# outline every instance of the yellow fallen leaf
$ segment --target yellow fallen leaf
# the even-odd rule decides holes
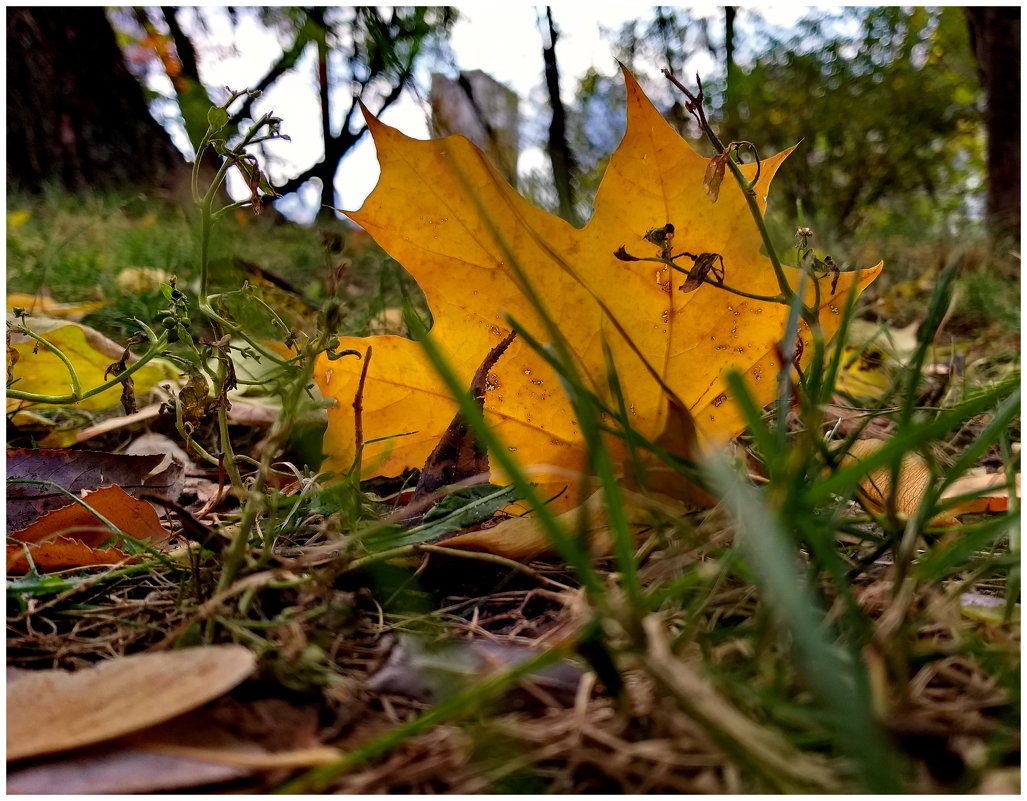
[[[408,270],[424,290],[434,321],[430,335],[463,380],[468,381],[483,358],[509,331],[507,313],[543,342],[550,338],[513,270],[514,259],[557,322],[593,391],[609,400],[603,345],[609,344],[635,429],[652,440],[660,439],[671,423],[687,436],[674,436],[692,457],[696,435],[702,448],[726,442],[744,427],[742,414],[727,395],[724,372],[739,367],[759,404],[772,399],[787,309],[778,304],[744,298],[709,284],[681,292],[685,277],[656,262],[618,260],[614,254],[621,248],[638,257],[718,254],[728,286],[766,297],[779,292],[772,267],[761,251],[763,244],[738,185],[725,182],[716,205],[709,202],[703,187],[709,160],[695,153],[659,114],[627,71],[627,133],[611,159],[589,223],[581,230],[531,205],[513,190],[479,150],[461,136],[418,142],[367,116],[382,167],[379,182],[359,212],[346,212]],[[395,336],[342,339],[341,347],[363,351],[373,342],[374,354],[363,393],[364,475],[393,474],[421,465],[455,414],[456,405],[415,342]],[[551,465],[557,483],[560,470],[585,470],[585,449],[578,423],[552,369],[519,337],[490,374],[485,400],[486,419],[523,465]],[[315,377],[324,396],[334,399],[324,444],[328,468],[344,472],[352,463],[355,448],[353,402],[362,366],[358,359],[319,359]],[[840,308],[852,284],[864,289],[880,272],[878,267],[842,275],[833,294],[830,279],[821,281],[821,322],[828,337],[837,329]],[[757,204],[765,208],[770,181],[788,153],[764,157],[756,190]],[[655,240],[652,230],[674,225],[673,239]],[[784,268],[793,287],[799,286],[799,270]],[[755,164],[741,169],[753,178]],[[687,256],[675,263],[692,268]]]
[[[6,298],[6,308],[10,310],[17,308],[23,308],[31,315],[45,315],[51,317],[75,321],[79,320],[87,313],[104,307],[108,305],[107,301],[98,301],[75,303],[58,303],[46,294],[9,293]]]
[[[16,210],[8,211],[7,216],[7,223],[8,229],[14,229],[22,226],[30,219],[31,213],[27,210]]]
[[[120,358],[124,349],[95,330],[83,325],[42,317],[32,317],[27,320],[28,328],[61,350],[75,367],[84,391],[103,384],[107,379],[104,375],[109,365]],[[56,397],[69,394],[72,390],[68,368],[51,350],[25,335],[12,333],[8,356],[8,371],[16,381],[10,387],[25,392]],[[133,373],[136,395],[144,394],[161,382],[176,378],[178,371],[167,361],[155,360]],[[81,408],[97,410],[120,406],[121,386],[116,385],[75,405]],[[28,403],[8,398],[7,409],[11,411],[26,407]],[[17,357],[12,364],[11,349]]]
[[[931,520],[932,525],[956,525],[960,516],[973,513],[998,513],[1008,510],[1008,488],[1004,474],[969,473],[951,483],[942,493],[939,499],[943,502],[971,492],[989,490],[979,497],[959,502]],[[894,512],[908,518],[915,513],[932,482],[932,475],[926,460],[915,451],[903,455],[898,476],[898,487],[894,499]],[[884,511],[891,492],[891,469],[886,466],[869,473],[860,483],[862,496],[876,511]],[[866,458],[884,446],[885,440],[867,438],[855,441],[843,459],[843,464],[851,464]],[[1015,477],[1017,500],[1020,492],[1020,473]]]
[[[836,391],[858,398],[880,398],[892,384],[887,367],[888,355],[872,345],[865,347],[846,345],[842,352],[842,364],[837,376],[835,387]]]
[[[119,272],[116,281],[118,289],[123,293],[140,294],[158,290],[160,284],[168,282],[172,276],[165,271],[157,268],[139,267],[128,267]]]
[[[505,519],[493,527],[459,534],[439,542],[439,546],[465,550],[490,552],[512,559],[525,561],[552,550],[552,540],[535,517],[525,516]],[[557,520],[565,531],[576,532],[581,528],[583,511],[591,552],[598,557],[608,555],[613,550],[603,491],[598,491],[588,498],[582,506],[568,510],[557,516]],[[653,500],[626,490],[621,492],[629,526],[635,536],[653,526],[655,507],[663,517],[678,516],[686,510],[684,504],[668,500],[661,501],[657,506]]]

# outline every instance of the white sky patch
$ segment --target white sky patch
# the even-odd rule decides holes
[[[544,87],[543,40],[538,21],[545,27],[544,8],[515,4],[475,4],[461,8],[449,40],[460,70],[481,70],[516,91],[523,105]],[[244,88],[258,80],[283,52],[277,35],[247,9],[239,9],[234,29],[225,14],[205,12],[207,32],[183,19],[184,26],[197,44],[202,80],[217,100],[217,87]],[[268,143],[268,168],[273,181],[279,183],[305,169],[324,155],[320,134],[320,106],[315,76],[314,50],[311,46],[294,69],[280,78],[253,106],[255,115],[271,110],[284,121],[282,129],[293,141]],[[625,21],[646,13],[647,7],[620,4],[582,6],[561,3],[552,10],[558,32],[557,51],[563,101],[572,104],[579,79],[591,67],[607,74],[617,68],[610,43],[603,40],[601,27],[616,31]],[[374,187],[380,172],[373,143],[367,136],[346,155],[334,181],[341,208],[357,210]],[[415,138],[429,138],[427,100],[407,93],[382,114],[382,121]],[[319,198],[314,181],[295,196],[277,203],[282,212],[298,222],[312,222]],[[541,150],[525,141],[521,170],[543,167],[544,156]],[[245,197],[246,190],[240,178],[232,174],[228,185],[234,197]]]
[[[474,3],[458,6],[459,16],[449,39],[459,70],[481,70],[515,91],[521,99],[522,120],[531,116],[528,104],[545,103],[542,27],[547,29],[544,8],[514,3]],[[253,9],[239,8],[234,27],[223,10],[204,8],[205,31],[186,13],[181,23],[196,44],[202,80],[216,100],[223,98],[221,87],[248,88],[258,81],[282,54],[282,39],[274,29],[266,27]],[[281,77],[253,106],[256,115],[272,110],[283,120],[282,129],[292,141],[267,143],[267,168],[273,183],[280,183],[310,167],[323,156],[314,45],[310,45],[294,69]],[[626,21],[649,16],[651,8],[639,4],[562,2],[553,6],[553,15],[558,34],[556,52],[561,79],[561,96],[566,104],[573,104],[579,80],[591,67],[604,75],[617,72],[611,41]],[[338,205],[351,211],[360,207],[373,188],[380,173],[373,143],[366,136],[345,156],[335,180]],[[382,115],[381,120],[414,138],[429,138],[427,98],[408,91]],[[319,200],[316,182],[308,182],[303,191],[277,205],[293,221],[312,222]],[[785,6],[759,9],[761,16],[772,24],[790,26],[806,12],[807,7]],[[545,157],[537,142],[523,140],[520,172],[544,167]],[[235,197],[244,198],[247,192],[240,178],[233,175],[228,186]],[[708,74],[717,68],[708,54],[694,65]],[[715,27],[719,7],[700,5],[692,13],[712,15]],[[418,71],[418,85],[427,84],[426,66]]]

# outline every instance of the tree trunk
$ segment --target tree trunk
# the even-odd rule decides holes
[[[737,81],[736,66],[734,57],[735,49],[735,22],[737,11],[736,7],[726,5],[724,9],[725,37],[725,82],[724,105],[724,119],[721,138],[726,142],[734,141],[739,138],[739,131],[737,107]]]
[[[553,21],[551,8],[547,7],[546,11],[548,24],[548,43],[543,50],[546,82],[552,107],[552,119],[549,131],[548,151],[552,165],[559,204],[559,215],[573,225],[580,225],[574,203],[573,178],[577,168],[567,140],[566,125],[566,112],[559,93],[559,74],[555,51],[555,46],[558,34]]]
[[[52,182],[78,192],[95,187],[147,188],[165,182],[186,169],[184,159],[161,126],[150,116],[142,89],[126,67],[106,15],[101,7],[35,7],[7,9],[7,166],[9,182],[26,191],[37,191]]]
[[[970,7],[964,9],[969,31],[971,47],[977,59],[981,83],[986,95],[985,118],[987,133],[987,214],[989,223],[995,232],[1018,236],[1020,225],[1020,8],[1008,7]]]

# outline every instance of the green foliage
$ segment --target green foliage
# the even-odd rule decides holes
[[[765,156],[799,144],[775,180],[773,217],[789,220],[783,230],[798,222],[832,234],[832,242],[867,241],[882,228],[898,222],[917,232],[938,235],[973,216],[973,193],[979,193],[983,182],[983,135],[978,104],[980,90],[963,17],[959,8],[865,8],[811,12],[787,32],[774,29],[751,10],[741,13],[745,26],[736,25],[736,69],[725,80],[723,44],[709,32],[724,23],[693,19],[689,11],[659,12],[646,25],[638,21],[623,28],[618,43],[618,56],[637,71],[655,76],[666,65],[690,86],[692,57],[706,49],[718,65],[701,73],[712,122],[723,130],[725,142],[743,130]],[[592,102],[594,81],[582,85],[582,100]],[[681,103],[674,101],[667,116],[674,121]]]
[[[886,214],[937,231],[950,221],[967,218],[967,191],[979,186],[982,173],[982,139],[976,102],[979,90],[960,9],[890,8],[852,9],[843,22],[856,28],[851,36],[831,32],[818,20],[805,20],[796,38],[770,46],[750,67],[740,69],[727,100],[740,127],[759,137],[759,145],[767,154],[802,142],[774,187],[787,198],[783,210],[801,206],[820,228],[848,238],[876,214]]]
[[[6,227],[8,292],[49,292],[59,303],[107,299],[106,307],[89,313],[83,321],[116,339],[124,339],[137,329],[128,321],[133,317],[150,321],[163,303],[156,273],[145,274],[130,287],[119,285],[119,277],[127,268],[158,271],[179,278],[179,286],[188,287],[198,279],[199,229],[182,206],[155,198],[112,193],[76,198],[55,190],[37,196],[9,195],[8,212],[23,214],[24,222]],[[402,292],[420,294],[415,284],[372,242],[337,220],[327,219],[312,228],[281,224],[272,212],[258,217],[248,210],[241,209],[222,218],[210,248],[211,287],[219,291],[239,290],[244,281],[262,283],[256,267],[287,280],[310,304],[319,305],[328,299],[327,278],[338,266],[346,268],[338,293],[340,334],[369,334],[372,321],[385,309],[399,305]]]

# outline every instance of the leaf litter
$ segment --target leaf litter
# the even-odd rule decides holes
[[[418,574],[383,579],[375,598],[368,595],[365,574],[347,574],[338,555],[345,547],[335,522],[314,513],[301,519],[298,533],[275,544],[276,567],[246,580],[251,619],[222,622],[261,651],[261,681],[247,681],[211,707],[185,713],[153,741],[114,740],[109,751],[75,750],[59,761],[45,760],[11,771],[8,780],[28,781],[28,771],[50,767],[58,771],[22,787],[100,792],[143,792],[202,786],[263,791],[275,787],[299,765],[323,764],[407,723],[432,702],[407,686],[382,686],[391,667],[403,679],[420,676],[422,644],[436,640],[453,665],[471,677],[495,667],[509,654],[525,655],[577,638],[587,627],[591,610],[566,569],[550,561],[531,561],[526,572],[433,551],[421,552]],[[328,789],[337,792],[484,792],[499,789],[557,792],[751,792],[754,785],[701,725],[665,700],[668,688],[706,687],[687,671],[656,687],[649,672],[629,668],[624,671],[626,697],[614,702],[579,659],[571,659],[557,696],[528,682],[523,688],[539,707],[502,710],[466,726],[444,724],[410,738],[384,756],[337,777]],[[219,599],[203,596],[211,576],[209,562],[190,565],[180,552],[177,575],[166,566],[132,574],[122,567],[64,576],[28,575],[14,592],[18,607],[9,616],[9,659],[21,664],[69,667],[82,674],[96,661],[118,664],[123,655],[168,645],[168,631],[191,637],[210,615],[227,611]],[[891,710],[887,726],[927,771],[915,780],[921,792],[945,788],[973,762],[984,738],[1001,729],[989,712],[1010,703],[1002,688],[971,659],[955,656],[926,664],[911,685],[905,707]],[[702,582],[722,569],[733,532],[718,510],[682,518],[679,509],[654,509],[649,499],[638,529],[645,582]],[[668,670],[700,663],[698,648],[710,649],[701,662],[728,675],[753,656],[753,640],[730,624],[716,643],[700,639],[700,630],[728,621],[751,621],[759,609],[751,586],[726,570],[684,617],[671,609],[653,623],[674,638],[677,657],[664,663]],[[1000,617],[977,614],[990,603],[970,594],[961,603],[931,606],[923,627],[923,642],[951,642],[968,629],[998,648],[1007,647],[1010,630]],[[270,745],[259,736],[289,717],[281,706],[264,715],[256,710],[261,702],[283,703],[282,697],[252,699],[270,684],[319,718],[299,724],[294,738]],[[888,565],[855,584],[856,600],[883,615],[888,609]],[[824,774],[824,762],[798,757],[791,773],[819,791],[836,791],[841,773]],[[424,522],[467,526],[465,496],[451,494]],[[106,760],[130,755],[131,766],[95,784],[69,784]],[[731,692],[732,702],[778,714],[773,705],[761,705],[762,676],[756,674],[747,693]],[[239,728],[252,719],[242,737],[222,737],[216,708]],[[787,761],[791,755],[756,736],[765,758]],[[473,548],[474,530],[451,538],[457,550]],[[505,376],[495,373],[486,401],[504,387]],[[417,631],[419,639],[395,642],[394,632]],[[289,569],[315,565],[303,582]],[[714,704],[715,714],[732,721],[730,710]],[[529,534],[517,533],[510,541],[532,544]],[[155,773],[167,774],[167,783],[152,783]],[[986,593],[992,586],[984,579],[976,586]],[[517,517],[499,525],[524,526]],[[773,721],[788,730],[787,716]],[[406,606],[395,599],[419,599]]]

